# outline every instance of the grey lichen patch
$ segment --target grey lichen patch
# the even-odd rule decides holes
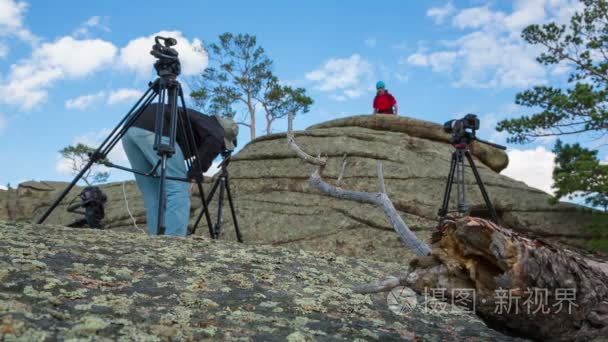
[[[104,329],[110,325],[107,321],[99,317],[95,316],[85,316],[66,333],[66,337],[70,338],[79,337],[84,337],[94,335],[98,332]]]
[[[104,341],[233,340],[277,340],[308,341],[315,340],[476,339],[508,340],[512,339],[486,327],[480,320],[471,315],[443,316],[421,313],[403,318],[390,312],[382,295],[359,295],[350,290],[353,285],[378,279],[400,267],[394,264],[365,261],[323,253],[293,251],[289,249],[218,242],[201,239],[151,238],[141,234],[107,231],[76,230],[59,227],[0,223],[0,340],[42,341],[67,339]]]

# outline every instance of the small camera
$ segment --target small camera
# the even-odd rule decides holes
[[[78,196],[81,200],[80,203],[70,204],[66,211],[77,214],[84,215],[84,217],[66,226],[76,228],[82,228],[87,226],[94,229],[103,229],[101,222],[105,216],[105,212],[104,208],[107,201],[107,197],[98,186],[89,186],[84,188]],[[84,211],[80,211],[79,209],[84,209]]]

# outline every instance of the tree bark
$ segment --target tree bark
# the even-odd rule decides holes
[[[251,140],[254,140],[256,137],[255,116],[255,106],[253,105],[251,96],[248,96],[247,103],[248,110],[250,115],[250,134]]]
[[[446,220],[440,225],[430,257],[414,259],[406,283],[418,292],[428,294],[431,289],[441,289],[446,300],[454,302],[460,289],[473,289],[474,300],[465,304],[492,325],[528,337],[556,341],[588,340],[608,337],[608,262],[573,250],[562,249],[540,240],[529,239],[486,220],[470,217],[455,220]],[[394,279],[388,283],[396,283]]]

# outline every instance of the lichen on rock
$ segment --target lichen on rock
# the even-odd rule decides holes
[[[71,229],[58,226],[0,222],[0,340],[20,340],[35,341],[71,339],[164,341],[213,339],[220,340],[252,339],[257,340],[396,340],[401,339],[446,340],[490,339],[504,342],[514,339],[488,328],[477,316],[466,313],[448,316],[422,312],[407,316],[394,315],[387,307],[385,294],[364,295],[353,293],[351,287],[399,270],[403,266],[395,263],[365,261],[318,252],[300,252],[280,247],[254,246],[196,238],[149,237],[140,233]]]

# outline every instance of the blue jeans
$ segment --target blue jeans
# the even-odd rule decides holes
[[[165,180],[166,203],[165,212],[165,235],[180,236],[186,236],[189,219],[190,205],[189,183],[175,180]],[[132,168],[138,171],[149,172],[157,163],[160,158],[153,149],[155,133],[136,127],[131,127],[122,138],[122,144]],[[157,225],[159,197],[159,179],[135,174],[137,184],[142,194],[146,211],[148,230],[149,235],[157,235]],[[187,178],[187,172],[183,153],[176,143],[176,153],[167,160],[167,176],[174,177]]]

